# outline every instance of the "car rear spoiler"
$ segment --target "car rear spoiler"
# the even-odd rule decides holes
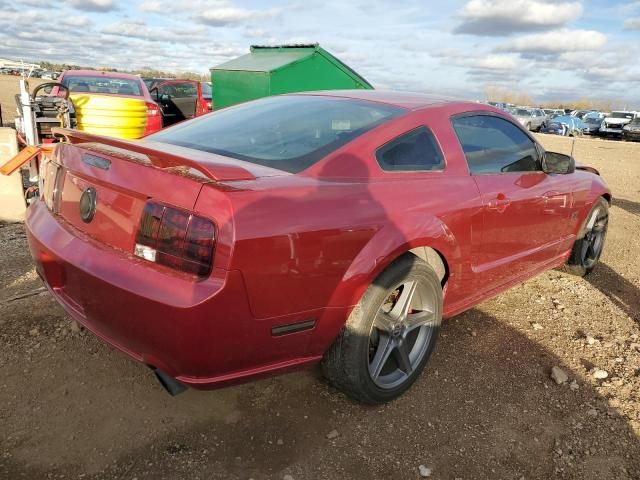
[[[144,155],[154,167],[163,169],[180,168],[193,169],[213,181],[248,180],[253,180],[257,178],[250,172],[241,166],[221,161],[216,162],[215,159],[202,161],[197,161],[185,156],[169,153],[147,145],[143,142],[119,139],[97,135],[73,129],[55,127],[51,129],[53,134],[58,137],[64,137],[69,144],[75,145],[85,143],[90,143],[108,146]],[[130,159],[116,154],[119,158]]]

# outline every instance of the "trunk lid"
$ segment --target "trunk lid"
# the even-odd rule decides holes
[[[56,134],[66,136],[67,142],[56,145],[50,161],[42,161],[41,188],[45,204],[68,224],[100,243],[128,252],[133,252],[137,232],[145,204],[150,200],[192,212],[203,184],[256,179],[256,174],[267,174],[262,166],[249,172],[239,161],[179,147],[175,149],[168,145],[146,142],[133,142],[97,136],[72,130],[57,129]]]

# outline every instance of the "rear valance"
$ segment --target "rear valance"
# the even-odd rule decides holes
[[[71,144],[80,144],[84,143],[112,147],[117,150],[110,151],[110,155],[115,155],[124,160],[139,161],[145,159],[152,165],[158,168],[170,170],[175,169],[193,169],[213,181],[248,180],[252,180],[256,178],[251,172],[239,165],[230,164],[212,161],[196,161],[187,157],[165,152],[154,147],[147,145],[143,142],[125,140],[101,136],[71,129],[53,128],[52,133],[57,136],[62,136]]]

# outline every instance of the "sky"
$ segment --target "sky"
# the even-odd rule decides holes
[[[401,0],[325,0],[317,3],[299,0],[63,0],[0,0],[0,57],[125,69],[152,68],[167,71],[190,71],[206,73],[209,68],[248,52],[249,46],[316,42],[356,70],[377,88],[417,91],[481,100],[488,85],[526,92],[538,101],[582,98],[613,100],[619,105],[640,109],[640,0]]]

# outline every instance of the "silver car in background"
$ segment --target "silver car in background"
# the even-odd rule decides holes
[[[541,109],[518,107],[511,110],[511,113],[518,121],[522,125],[530,131],[539,131],[546,123],[548,119],[547,115]]]

